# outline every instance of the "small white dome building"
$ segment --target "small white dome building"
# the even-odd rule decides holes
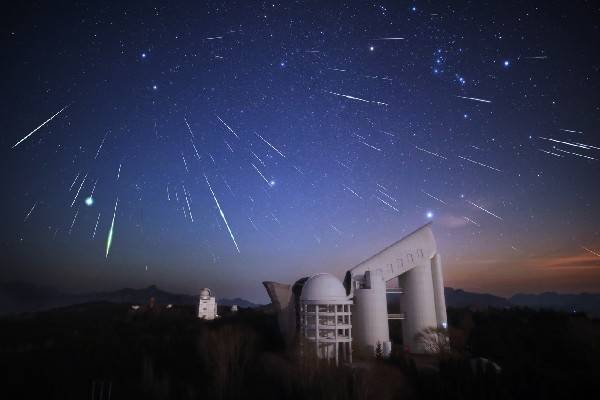
[[[198,310],[198,318],[209,320],[212,320],[218,317],[217,312],[217,305],[216,300],[211,290],[207,288],[203,288],[200,292],[200,296]]]
[[[300,329],[306,342],[314,346],[317,356],[322,359],[335,360],[336,364],[340,362],[352,362],[352,351],[351,347],[352,337],[351,307],[352,301],[346,294],[346,290],[340,281],[332,275],[327,273],[322,273],[311,276],[304,284],[300,296]]]

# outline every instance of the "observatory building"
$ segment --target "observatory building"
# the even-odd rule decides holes
[[[218,317],[217,312],[217,305],[216,300],[211,290],[207,288],[203,288],[200,292],[199,304],[198,309],[198,318],[209,320],[212,320]]]
[[[295,284],[290,285],[273,282],[263,282],[275,308],[278,312],[279,327],[287,343],[291,344],[302,337],[302,343],[314,347],[316,354],[321,358],[344,362],[352,362],[352,346],[363,352],[375,354],[378,345],[385,356],[389,355],[391,348],[388,320],[400,320],[402,331],[402,345],[408,352],[421,353],[426,351],[416,338],[417,334],[430,327],[447,328],[447,321],[441,261],[431,227],[430,222],[347,271],[343,284],[331,274],[322,273],[298,280]],[[399,313],[388,313],[388,294],[399,294]]]

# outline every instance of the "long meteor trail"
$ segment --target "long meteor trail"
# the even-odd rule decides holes
[[[25,217],[24,220],[24,222],[26,222],[31,214],[35,208],[37,204],[37,201],[36,201]]]
[[[61,113],[71,105],[67,105],[60,110],[40,125],[20,140],[14,145],[12,147],[13,149],[17,147],[18,145],[27,139],[37,131]]]
[[[422,190],[422,194],[423,193],[429,197],[445,205],[447,205],[448,204],[444,201],[426,192]]]
[[[491,102],[493,101],[484,99],[472,97],[458,96],[456,96],[456,97],[464,99],[471,100],[479,102],[488,103],[493,103]]]
[[[94,159],[98,159],[97,158],[102,148],[107,136],[110,131],[107,131],[103,138],[103,139],[100,144],[96,154],[94,158]]]
[[[86,172],[86,174],[83,179],[79,187],[71,205],[72,208],[74,204],[85,182],[88,174]]]
[[[79,177],[81,172],[78,172],[78,173],[71,185],[69,189],[69,191],[71,191],[74,185]]]
[[[285,155],[275,147],[268,141],[261,136],[260,134],[256,133],[257,136],[270,147],[280,155],[284,158],[285,158]]]
[[[93,239],[95,238],[96,232],[100,217],[101,213],[99,211],[96,223],[93,231],[92,238]]]
[[[217,115],[217,117],[222,124],[237,138],[239,139],[239,137],[227,123],[225,122]]]
[[[372,101],[353,96],[334,92],[330,91],[324,91],[327,93],[346,98],[352,100],[380,105],[383,105],[388,106],[388,104],[383,102],[376,101]]]
[[[252,162],[251,164],[253,167],[265,182],[270,186],[271,186],[271,183],[261,172]]]
[[[419,147],[417,146],[415,146],[415,148],[421,151],[437,157],[442,159],[447,160],[447,158],[438,154],[427,150]]]
[[[475,161],[465,157],[459,155],[458,157],[465,160],[477,165],[479,165],[493,170],[498,172],[502,172],[502,171],[498,169],[488,165]]]
[[[111,226],[108,233],[106,247],[106,251],[105,258],[108,258],[109,253],[111,248],[113,237],[114,228],[116,213],[117,208],[118,204],[118,196],[116,199]]]
[[[504,220],[502,218],[484,208],[478,205],[467,200],[466,200],[468,203],[477,208],[498,219],[500,220]]]
[[[222,218],[225,224],[238,253],[240,253],[239,247],[231,230],[226,219],[225,215],[222,210],[218,201],[213,191],[208,179],[204,173],[204,176],[210,191],[219,211]]]
[[[69,229],[68,234],[70,235],[72,231],[74,225],[77,219],[79,211],[79,208],[78,208],[75,214]]]
[[[583,246],[581,246],[582,248],[583,249],[594,255],[598,257],[600,257],[600,254],[590,249]]]

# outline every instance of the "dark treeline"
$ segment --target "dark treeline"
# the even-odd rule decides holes
[[[125,305],[98,303],[0,319],[0,366],[2,381],[0,396],[7,399],[35,398],[40,399],[279,399],[514,399],[576,398],[580,395],[597,392],[600,381],[600,322],[581,315],[520,309],[476,311],[449,310],[451,347],[438,355],[427,357],[406,357],[397,345],[390,360],[357,361],[354,367],[335,368],[313,358],[300,358],[296,352],[285,350],[274,315],[260,310],[244,310],[209,323],[194,318],[194,307],[132,311]],[[491,362],[475,362],[480,357]]]

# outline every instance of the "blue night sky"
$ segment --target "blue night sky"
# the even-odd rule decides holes
[[[348,268],[431,220],[444,262],[445,285],[505,295],[520,292],[600,291],[600,12],[597,2],[492,2],[251,2],[21,2],[4,9],[1,27],[2,58],[0,163],[3,183],[0,281],[20,280],[75,291],[104,290],[155,284],[168,291],[194,293],[206,285],[220,296],[266,301],[261,280],[289,282],[314,272],[329,271],[341,277]]]

